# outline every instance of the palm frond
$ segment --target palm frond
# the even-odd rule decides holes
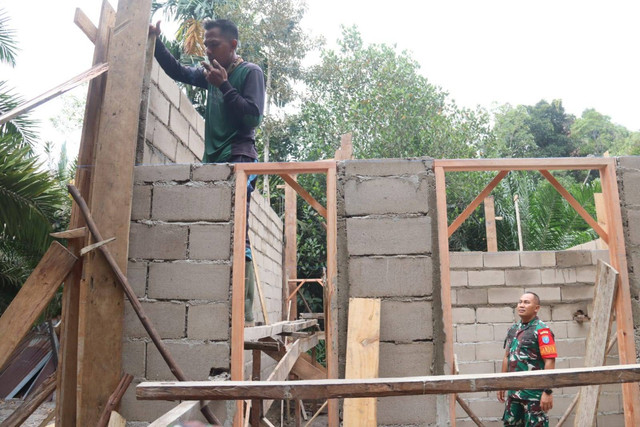
[[[37,136],[35,129],[37,122],[31,119],[27,113],[1,125],[0,126],[0,137],[8,137],[14,146],[19,147],[28,146],[31,154],[35,145]],[[24,100],[14,93],[12,89],[8,88],[5,81],[0,81],[0,114],[6,113],[20,104]]]
[[[16,65],[16,56],[18,48],[16,40],[17,36],[15,30],[9,27],[9,15],[2,9],[0,9],[0,62],[7,64],[13,67]]]

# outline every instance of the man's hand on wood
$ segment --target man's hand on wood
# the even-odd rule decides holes
[[[158,20],[155,26],[153,24],[149,24],[149,35],[155,35],[157,38],[161,33],[160,25],[161,21],[159,21]]]

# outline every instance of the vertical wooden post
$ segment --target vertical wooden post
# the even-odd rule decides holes
[[[244,373],[244,319],[245,297],[245,255],[246,221],[247,181],[247,173],[242,170],[236,170],[236,178],[234,212],[234,229],[232,276],[231,349],[231,381],[242,381]],[[236,404],[236,411],[234,419],[234,426],[243,427],[243,401],[239,400]]]
[[[253,350],[252,355],[252,381],[261,381],[261,356],[262,352],[259,350]],[[260,413],[262,405],[262,401],[257,399],[253,400],[251,404],[250,421],[250,425],[253,427],[260,427]]]
[[[56,420],[60,426],[72,426],[76,424],[76,405],[78,357],[78,329],[80,286],[83,262],[78,262],[67,278],[63,290],[61,334],[56,392]],[[75,181],[82,196],[86,201],[90,201],[91,177],[94,161],[94,147],[107,75],[102,75],[89,82]],[[115,12],[107,0],[103,0],[94,51],[93,65],[107,61],[109,34],[115,22]],[[73,203],[69,227],[76,228],[84,226],[84,219],[77,206]],[[89,239],[88,237],[69,240],[69,248],[76,255]]]
[[[338,378],[338,359],[337,306],[337,210],[336,203],[337,199],[336,188],[336,163],[327,169],[326,184],[327,216],[327,279],[325,296],[329,297],[325,300],[325,335],[327,370],[327,378]],[[328,425],[331,427],[339,427],[338,400],[334,399],[330,399],[328,405]]]
[[[297,193],[289,184],[285,183],[285,271],[285,280],[282,317],[282,320],[286,320],[287,314],[287,303],[286,296],[290,295],[296,288],[297,283],[288,281],[297,278]],[[294,297],[291,309],[291,319],[297,319],[297,309],[296,298]],[[292,175],[293,180],[297,180],[297,175]]]
[[[609,234],[608,227],[608,222],[607,209],[605,204],[605,200],[602,193],[594,193],[594,199],[596,211],[596,218],[599,225]],[[607,243],[601,238],[597,239],[598,245],[598,249],[608,249]]]
[[[454,374],[453,325],[451,303],[450,274],[449,248],[448,227],[446,196],[446,186],[445,173],[443,167],[435,167],[437,210],[438,240],[438,245],[440,261],[441,297],[443,316],[444,350],[444,374]],[[449,422],[451,426],[455,427],[455,399],[454,395],[448,395]],[[446,408],[438,408],[439,412]]]
[[[110,244],[111,253],[122,271],[126,274],[133,184],[133,173],[139,122],[139,116],[151,5],[151,0],[119,0],[115,25],[110,37],[108,59],[110,69],[108,73],[95,143],[95,163],[92,180],[90,208],[98,228],[108,237],[116,237],[116,241]],[[113,272],[101,254],[93,252],[85,257],[80,292],[80,311],[78,329],[78,376],[77,425],[84,426],[95,425],[110,395],[120,381],[121,371],[122,326],[124,296]]]
[[[497,243],[497,235],[495,217],[494,196],[487,196],[484,200],[486,233],[487,249],[488,252],[498,252]]]
[[[624,236],[614,159],[608,165],[600,169],[603,194],[607,211],[607,217],[609,221],[609,251],[611,264],[619,273],[618,289],[615,299],[616,321],[617,327],[619,364],[633,364],[636,360],[633,323],[629,279],[624,242]],[[640,391],[637,383],[627,383],[622,385],[625,422],[626,427],[640,426]]]

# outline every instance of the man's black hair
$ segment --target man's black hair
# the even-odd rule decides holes
[[[529,294],[533,295],[535,299],[536,305],[540,305],[540,298],[535,292],[529,291],[525,291],[524,294]]]
[[[209,30],[215,28],[219,28],[222,35],[226,37],[230,40],[234,39],[238,40],[239,36],[238,29],[234,22],[230,20],[226,19],[219,19],[213,20],[209,19],[205,19],[203,22],[204,29]]]

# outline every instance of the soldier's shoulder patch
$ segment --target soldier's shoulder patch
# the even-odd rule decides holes
[[[538,342],[541,355],[543,359],[552,358],[557,358],[557,352],[554,338],[553,334],[549,328],[543,328],[537,331],[538,335]]]

